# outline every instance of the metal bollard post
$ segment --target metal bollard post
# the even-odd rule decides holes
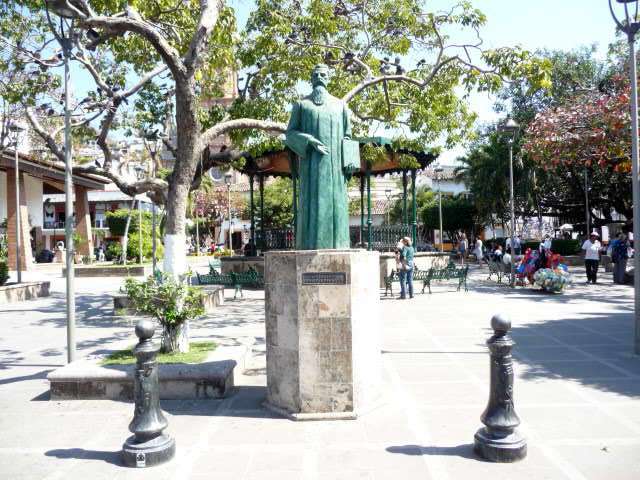
[[[169,461],[175,454],[175,440],[162,432],[169,424],[161,411],[159,399],[158,368],[156,358],[159,348],[151,342],[155,329],[154,323],[148,319],[142,319],[136,324],[135,331],[139,341],[134,350],[136,357],[136,363],[134,381],[134,398],[135,404],[134,417],[128,428],[134,435],[128,438],[123,446],[122,455],[123,461],[126,466],[141,468],[157,465]]]
[[[477,431],[474,437],[474,446],[476,453],[488,461],[504,463],[517,461],[526,457],[527,449],[526,439],[515,429],[521,422],[514,409],[513,396],[513,368],[511,352],[514,343],[508,333],[511,327],[511,322],[509,318],[503,315],[495,315],[490,321],[495,334],[486,342],[490,352],[490,391],[488,404],[481,417],[481,421],[485,426]]]

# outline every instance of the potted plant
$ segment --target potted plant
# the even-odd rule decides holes
[[[145,281],[138,281],[132,278],[127,278],[123,287],[133,306],[137,311],[154,317],[163,327],[161,351],[167,353],[179,351],[184,353],[189,351],[189,320],[196,318],[204,313],[202,289],[190,286],[180,279],[176,279],[169,275],[164,274],[155,276],[151,276]]]

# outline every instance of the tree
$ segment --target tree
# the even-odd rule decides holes
[[[288,105],[298,94],[299,81],[307,80],[313,64],[327,62],[336,72],[329,89],[349,103],[362,124],[356,130],[363,133],[378,122],[411,129],[425,148],[439,137],[451,145],[463,138],[474,118],[456,89],[497,91],[505,77],[528,77],[532,85],[548,84],[547,66],[519,48],[484,49],[478,33],[487,18],[465,1],[446,12],[430,11],[418,0],[386,0],[376,3],[314,0],[309,2],[258,0],[244,32],[237,34],[233,9],[215,0],[158,1],[58,0],[47,2],[9,0],[4,7],[21,26],[12,30],[9,20],[3,19],[3,33],[17,53],[7,63],[11,69],[35,65],[39,87],[16,85],[14,89],[26,109],[27,118],[57,160],[62,161],[61,129],[47,129],[34,110],[59,109],[59,98],[46,101],[47,91],[43,85],[61,83],[55,71],[60,65],[59,52],[69,28],[81,34],[70,36],[69,59],[87,72],[96,86],[73,106],[75,130],[98,122],[97,142],[105,158],[97,165],[81,165],[74,170],[102,175],[114,181],[129,196],[147,192],[158,203],[166,203],[165,246],[165,272],[180,274],[185,267],[184,237],[188,195],[206,169],[220,163],[241,162],[246,152],[255,153],[278,142],[264,135],[284,132]],[[113,170],[113,155],[107,138],[126,123],[123,112],[134,98],[140,115],[134,116],[138,126],[163,128],[170,122],[155,115],[174,116],[176,141],[164,138],[165,147],[175,155],[175,169],[165,178],[153,177],[131,182]],[[237,68],[244,72],[237,99],[215,103],[231,83]],[[478,39],[468,42],[452,40],[446,32],[467,31]],[[221,152],[208,151],[213,140],[229,135],[229,142]],[[47,5],[64,6],[70,19],[58,19],[48,11]],[[420,59],[412,69],[404,65],[412,58]]]
[[[293,226],[293,211],[292,188],[292,181],[288,178],[278,178],[264,187],[264,217],[263,219],[265,228],[285,228]],[[244,213],[245,218],[250,217],[248,205]],[[254,213],[258,218],[260,213],[257,207]],[[256,203],[256,207],[259,206],[259,196]]]
[[[437,195],[428,186],[418,187],[416,194],[416,207],[418,212],[437,201]],[[403,198],[398,198],[394,203],[389,213],[390,222],[393,224],[400,224],[404,221],[402,217],[403,207]],[[411,222],[412,199],[409,190],[407,193],[407,214],[410,224]]]
[[[474,203],[461,195],[456,197],[444,197],[442,203],[442,227],[448,238],[453,242],[457,241],[459,232],[471,232],[474,227],[476,219],[476,209]],[[426,229],[434,230],[440,228],[439,206],[436,202],[428,205],[420,211],[420,215]]]

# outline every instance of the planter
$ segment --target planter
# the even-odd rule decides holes
[[[151,266],[102,266],[96,266],[91,265],[87,266],[79,266],[74,268],[75,276],[80,277],[140,277],[151,275]],[[62,274],[63,278],[66,274],[66,269],[63,267]]]
[[[46,281],[41,282],[25,282],[18,284],[6,284],[0,287],[0,304],[17,302],[50,296],[49,295],[50,282]]]

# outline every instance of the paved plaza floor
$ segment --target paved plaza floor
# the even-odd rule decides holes
[[[54,277],[51,298],[0,306],[0,479],[15,480],[135,479],[344,480],[465,479],[636,480],[640,478],[640,358],[632,355],[633,323],[633,289],[611,284],[611,275],[601,275],[601,284],[587,287],[578,268],[574,286],[563,295],[545,295],[526,289],[510,289],[486,280],[487,270],[473,270],[468,293],[456,292],[453,286],[436,286],[432,295],[419,294],[412,300],[383,299],[381,303],[383,328],[384,398],[376,408],[354,421],[292,422],[269,413],[260,406],[265,396],[264,305],[262,292],[249,292],[244,300],[229,301],[213,315],[192,323],[193,336],[229,343],[255,341],[250,367],[236,376],[237,392],[226,400],[204,401],[162,401],[177,447],[176,458],[169,464],[144,470],[126,469],[119,464],[119,452],[133,412],[132,403],[109,401],[49,401],[46,374],[66,362],[64,280]],[[489,394],[488,354],[484,343],[490,335],[490,317],[500,311],[512,316],[515,360],[515,407],[522,420],[521,430],[529,441],[529,457],[516,464],[490,464],[473,456],[472,441]],[[111,297],[122,281],[115,279],[78,279],[78,355],[99,355],[135,342],[131,323],[112,318]]]

